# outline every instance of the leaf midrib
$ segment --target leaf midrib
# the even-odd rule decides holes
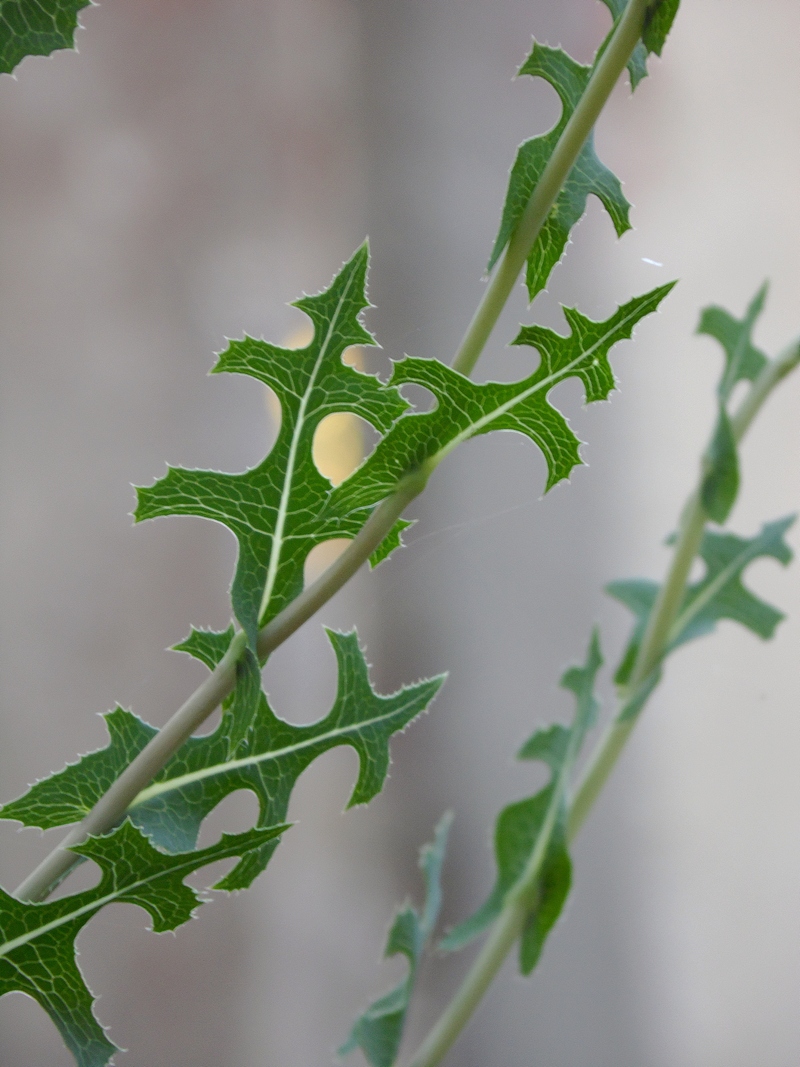
[[[70,912],[0,945],[0,958],[7,956],[16,949],[42,936],[87,914],[98,910],[123,895],[137,890],[159,879],[182,871],[188,868],[193,870],[215,861],[211,859],[200,865],[193,864],[191,856],[196,859],[196,853],[188,853],[186,862],[152,874],[127,886],[117,889],[101,897],[96,898]]]
[[[460,444],[478,433],[493,421],[506,413],[538,391],[548,390],[556,385],[562,379],[568,376],[581,361],[590,356],[607,341],[607,339],[634,318],[637,322],[641,317],[641,307],[637,307],[598,338],[596,342],[582,352],[566,366],[535,383],[529,388],[511,398],[471,424],[453,438],[429,459],[428,463],[433,467],[437,465]],[[596,360],[592,365],[598,365]]]
[[[209,778],[224,774],[230,771],[249,767],[299,753],[322,742],[331,741],[381,724],[406,712],[408,708],[416,702],[417,694],[412,694],[404,704],[375,717],[341,727],[337,727],[282,748],[251,756],[237,758],[153,784],[138,794],[130,806],[129,811],[157,797]]]
[[[351,273],[343,290],[330,321],[316,361],[305,390],[302,396],[295,426],[293,431],[282,489],[275,528],[271,544],[269,561],[264,590],[258,613],[258,622],[260,626],[267,610],[277,577],[284,537],[283,532],[286,522],[297,457],[300,441],[305,425],[305,414],[321,365],[327,354],[334,329],[355,276]]]

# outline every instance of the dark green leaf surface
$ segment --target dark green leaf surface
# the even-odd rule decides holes
[[[583,381],[586,403],[605,399],[616,383],[607,356],[614,343],[630,338],[634,327],[644,316],[654,311],[675,283],[669,283],[627,303],[606,321],[597,324],[570,307],[563,310],[571,331],[567,337],[540,326],[524,326],[513,344],[534,346],[540,354],[540,365],[530,377],[512,384],[493,383],[477,384],[439,361],[408,358],[395,364],[391,385],[414,384],[427,388],[438,401],[432,412],[405,414],[381,441],[364,464],[332,493],[331,507],[342,514],[370,507],[393,492],[404,475],[419,468],[427,460],[440,458],[466,439],[496,430],[512,430],[526,435],[542,450],[548,466],[546,491],[569,474],[580,461],[578,440],[564,418],[546,399],[550,390],[571,375]]]
[[[72,851],[97,863],[103,875],[95,888],[45,904],[22,903],[0,889],[0,996],[17,990],[30,995],[48,1012],[80,1067],[104,1067],[116,1050],[96,1020],[92,1008],[94,1000],[76,964],[75,938],[84,925],[107,903],[133,903],[150,913],[154,932],[170,931],[189,920],[203,900],[183,882],[188,875],[202,867],[226,858],[241,856],[263,848],[285,830],[285,826],[256,829],[237,835],[224,835],[216,845],[186,854],[168,855],[156,850],[143,834],[127,820],[108,836],[90,839]]]
[[[660,56],[679,7],[680,0],[653,0],[647,15],[642,39],[647,52],[652,52]]]
[[[771,637],[783,614],[750,592],[742,583],[742,576],[747,566],[756,559],[770,557],[786,566],[793,554],[784,539],[784,534],[795,520],[791,516],[765,525],[759,534],[747,540],[732,534],[705,532],[699,554],[707,566],[704,578],[688,588],[670,636],[668,652],[689,641],[711,632],[720,619],[737,621],[764,639]],[[631,610],[636,620],[631,638],[615,677],[617,684],[627,684],[651,612],[660,588],[657,583],[641,579],[616,581],[606,587],[608,593]]]
[[[566,795],[571,773],[587,732],[596,721],[598,706],[594,693],[595,678],[602,663],[597,633],[592,638],[584,666],[571,668],[562,676],[561,685],[576,696],[576,712],[571,726],[555,725],[537,730],[519,752],[517,758],[544,762],[551,771],[551,782],[533,797],[511,804],[501,812],[496,823],[494,843],[497,868],[496,883],[485,903],[469,918],[452,930],[442,941],[442,947],[449,951],[458,950],[483,932],[499,915],[510,891],[519,883],[535,849],[546,845],[546,856],[531,900],[529,916],[520,941],[520,968],[527,975],[537,963],[547,936],[558,918],[569,891],[571,879],[571,865],[565,841]],[[543,833],[550,835],[546,843],[540,840]],[[555,806],[557,819],[551,818]]]
[[[561,99],[562,115],[556,126],[545,135],[528,140],[521,145],[511,171],[509,185],[499,230],[488,266],[490,271],[506,246],[520,219],[562,132],[579,101],[589,79],[591,68],[578,63],[561,50],[548,47],[537,43],[518,73],[546,79],[553,87]],[[591,135],[571,171],[529,256],[526,277],[530,299],[546,286],[550,273],[563,254],[572,228],[584,214],[588,194],[597,196],[608,212],[618,235],[630,228],[628,213],[630,205],[623,194],[619,180],[597,159]]]
[[[10,73],[23,58],[29,55],[48,55],[58,49],[72,48],[74,44],[74,35],[77,25],[78,12],[90,4],[91,0],[0,0],[0,73]]]
[[[369,566],[373,569],[386,559],[397,549],[404,546],[401,534],[415,524],[416,520],[399,519],[374,552],[369,556]]]
[[[446,812],[436,828],[434,841],[422,848],[420,854],[420,866],[423,872],[426,890],[424,906],[421,914],[408,903],[396,915],[388,935],[385,957],[401,954],[407,958],[409,965],[408,976],[389,992],[378,999],[357,1019],[346,1042],[339,1048],[339,1056],[345,1056],[360,1047],[371,1067],[392,1067],[399,1051],[406,1015],[413,989],[420,960],[437,922],[441,904],[441,873],[452,815]]]
[[[375,344],[372,336],[361,326],[359,315],[368,304],[365,291],[368,251],[364,244],[344,267],[327,290],[294,303],[311,318],[315,331],[313,341],[304,349],[285,349],[247,337],[229,344],[213,371],[249,375],[276,391],[283,415],[277,439],[268,457],[258,466],[239,475],[171,467],[165,477],[149,488],[139,488],[136,521],[168,515],[196,515],[222,523],[235,533],[239,543],[239,556],[231,593],[235,613],[255,652],[257,631],[302,591],[304,563],[312,547],[331,539],[356,535],[366,515],[341,516],[326,507],[332,484],[318,470],[312,459],[313,436],[322,419],[335,412],[354,412],[384,434],[408,406],[393,386],[388,386],[342,362],[342,355],[349,346]]]
[[[129,810],[131,819],[157,846],[179,853],[194,847],[203,820],[231,791],[250,789],[259,799],[259,828],[284,821],[294,782],[316,757],[338,745],[349,745],[357,751],[361,768],[348,806],[369,802],[382,788],[389,765],[389,739],[427,708],[444,680],[440,676],[384,697],[376,694],[369,683],[368,669],[355,635],[327,631],[338,661],[338,692],[328,716],[309,726],[294,726],[276,717],[262,693],[256,721],[233,754],[232,735],[237,729],[234,709],[228,708],[214,734],[189,739]],[[130,712],[118,708],[106,717],[111,743],[29,789],[25,795],[0,809],[0,817],[43,828],[77,822],[88,812],[113,781],[157,731]],[[266,865],[277,843],[271,840],[246,856],[220,884],[225,890],[246,888]],[[226,650],[225,636],[195,631],[182,647],[213,667]]]

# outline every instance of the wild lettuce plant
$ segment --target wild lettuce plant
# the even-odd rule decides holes
[[[632,90],[646,76],[648,54],[661,54],[679,0],[606,0],[614,25],[587,67],[560,50],[536,42],[518,73],[549,82],[560,97],[562,113],[554,128],[519,147],[488,268],[491,279],[453,362],[408,357],[395,363],[385,383],[343,360],[348,348],[375,343],[361,320],[367,303],[368,246],[358,247],[323,292],[296,301],[314,331],[307,346],[294,350],[249,337],[229,343],[213,371],[250,377],[272,389],[282,409],[278,437],[262,461],[242,475],[171,467],[165,477],[137,491],[136,521],[187,514],[224,524],[238,540],[238,558],[231,586],[231,625],[219,633],[193,628],[177,649],[203,662],[209,675],[160,731],[119,706],[106,716],[109,743],[36,784],[0,809],[0,817],[43,829],[70,827],[62,842],[13,893],[0,890],[0,993],[26,992],[48,1013],[80,1067],[110,1064],[117,1048],[95,1016],[92,997],[75,959],[75,937],[94,915],[110,902],[136,903],[150,914],[154,931],[172,930],[190,918],[203,900],[184,883],[188,875],[224,857],[238,862],[213,888],[242,891],[264,870],[285,831],[290,795],[299,776],[318,755],[347,744],[358,754],[359,771],[349,804],[367,804],[385,784],[391,739],[431,705],[444,677],[417,682],[387,696],[374,691],[356,633],[328,632],[338,671],[337,693],[327,716],[307,727],[286,723],[271,706],[260,676],[267,659],[367,561],[375,568],[401,547],[407,505],[424,490],[433,471],[459,444],[479,435],[506,429],[529,438],[545,456],[547,492],[580,464],[579,440],[549,395],[564,379],[578,378],[587,404],[606,399],[616,384],[609,353],[668,297],[674,282],[633,297],[602,322],[565,307],[566,335],[537,324],[522,325],[512,343],[534,350],[537,370],[517,382],[476,384],[470,376],[520,275],[532,300],[547,284],[591,193],[602,203],[620,237],[631,225],[620,182],[595,154],[591,132],[611,92],[627,68]],[[575,697],[573,722],[538,728],[519,751],[519,759],[544,763],[550,778],[542,790],[501,810],[495,827],[496,882],[485,903],[443,937],[441,949],[455,952],[483,935],[486,939],[461,987],[409,1064],[413,1067],[437,1065],[457,1038],[507,955],[517,947],[522,974],[532,972],[568,896],[573,875],[569,851],[673,652],[729,618],[768,638],[783,616],[747,589],[746,568],[761,557],[788,564],[791,554],[784,537],[792,518],[771,521],[749,538],[722,530],[739,489],[738,445],[773,388],[800,360],[800,341],[770,359],[753,345],[752,330],[765,301],[762,289],[741,319],[715,306],[702,312],[700,329],[721,343],[724,358],[715,425],[673,541],[673,562],[663,582],[620,580],[607,588],[634,615],[631,636],[614,673],[619,702],[608,726],[589,744],[597,719],[596,678],[603,664],[600,633],[591,634],[583,663],[565,672],[560,683]],[[407,957],[408,975],[358,1017],[339,1052],[360,1050],[373,1067],[397,1064],[419,962],[435,936],[449,816],[421,855],[427,894],[421,910],[408,906],[396,914],[386,952]],[[23,57],[69,46],[83,1],[15,0],[0,5],[0,64],[9,72]],[[316,430],[331,413],[357,414],[379,436],[373,451],[349,477],[335,486],[321,472],[312,453]],[[241,789],[255,794],[260,809],[253,828],[198,848],[201,823],[227,796]],[[348,547],[317,580],[305,585],[304,566],[312,549],[334,539],[348,539]],[[48,901],[50,893],[87,859],[98,865],[102,876],[96,887]],[[401,393],[404,385],[421,386],[435,398],[432,410],[416,410]],[[213,733],[197,736],[198,728],[221,704],[222,718]],[[694,561],[702,561],[703,577],[690,580]]]

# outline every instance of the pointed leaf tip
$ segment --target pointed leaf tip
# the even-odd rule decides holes
[[[258,630],[303,590],[305,559],[315,546],[334,538],[354,538],[365,521],[366,514],[335,515],[328,507],[332,486],[313,462],[313,442],[317,427],[330,413],[348,412],[359,416],[383,434],[408,407],[395,388],[342,362],[343,351],[354,345],[372,345],[374,341],[359,319],[368,302],[365,289],[369,249],[362,245],[323,292],[299,299],[295,305],[311,319],[315,331],[307,347],[289,350],[248,337],[231,343],[221,355],[214,371],[247,375],[271,387],[280,402],[282,414],[278,436],[269,455],[255,467],[240,474],[173,468],[152,486],[138,489],[137,521],[169,515],[196,515],[226,525],[238,539],[239,553],[231,594],[235,613],[255,655]]]

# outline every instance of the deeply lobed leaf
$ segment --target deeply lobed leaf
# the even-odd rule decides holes
[[[242,788],[252,791],[259,800],[258,827],[267,827],[285,820],[291,792],[299,776],[319,755],[341,744],[352,746],[359,756],[359,774],[348,806],[366,803],[381,790],[389,765],[389,740],[428,707],[444,680],[442,676],[407,687],[390,696],[378,696],[370,685],[367,666],[355,635],[327,631],[339,664],[337,695],[329,714],[310,726],[295,726],[277,718],[262,693],[256,722],[234,752],[232,737],[237,729],[235,709],[228,707],[214,733],[188,740],[129,809],[130,820],[158,846],[179,853],[194,848],[202,821],[227,795]],[[130,712],[117,708],[106,717],[110,738],[109,745],[31,787],[22,797],[0,808],[0,817],[45,829],[79,821],[157,731]],[[265,867],[278,842],[270,840],[246,854],[218,887],[229,890],[246,888]],[[224,656],[229,635],[195,631],[181,647],[212,667]]]
[[[571,331],[567,337],[540,326],[523,327],[513,344],[535,346],[541,357],[536,372],[519,382],[477,384],[439,361],[408,358],[395,364],[391,385],[413,384],[427,388],[438,402],[431,412],[405,414],[379,443],[364,464],[332,493],[330,507],[343,514],[373,507],[376,502],[392,493],[404,475],[421,467],[427,460],[435,463],[464,440],[496,430],[512,430],[528,436],[543,451],[548,467],[546,491],[569,474],[580,461],[579,442],[562,415],[546,399],[551,389],[571,375],[583,382],[587,403],[606,398],[616,382],[607,359],[610,348],[619,341],[630,338],[634,327],[644,316],[656,310],[675,283],[667,284],[628,302],[604,322],[593,322],[574,309],[563,309]]]
[[[571,726],[555,725],[537,730],[519,751],[518,758],[544,762],[552,772],[549,784],[532,797],[506,806],[497,819],[494,840],[497,874],[495,885],[484,904],[469,918],[454,928],[442,941],[442,947],[450,952],[460,949],[482,933],[499,915],[510,893],[518,886],[535,851],[544,850],[544,858],[530,901],[529,913],[520,941],[520,970],[528,975],[537,963],[548,935],[563,908],[571,883],[571,864],[565,840],[566,798],[571,773],[587,732],[596,721],[599,706],[594,694],[595,678],[603,661],[596,632],[592,637],[584,666],[571,668],[562,676],[561,685],[575,694],[576,710]]]
[[[97,863],[103,873],[99,884],[92,889],[45,904],[23,903],[0,889],[0,996],[17,990],[33,997],[49,1014],[80,1067],[105,1067],[116,1050],[93,1014],[93,998],[76,963],[75,938],[86,923],[107,903],[132,903],[149,912],[154,932],[170,931],[189,920],[203,899],[183,882],[188,875],[209,864],[262,849],[288,828],[283,825],[254,829],[238,835],[223,835],[218,843],[203,849],[171,856],[159,851],[127,820],[107,836],[89,839],[72,851]]]
[[[374,345],[374,340],[361,324],[359,315],[368,304],[365,291],[368,251],[363,244],[323,293],[298,300],[294,305],[306,313],[314,325],[314,338],[304,349],[286,349],[247,337],[229,344],[213,371],[249,375],[274,390],[281,404],[281,426],[273,448],[262,464],[241,474],[173,468],[152,487],[138,489],[137,521],[168,515],[196,515],[222,523],[237,536],[240,554],[231,591],[234,611],[255,653],[257,631],[302,591],[304,565],[310,549],[330,539],[355,536],[366,516],[340,514],[327,507],[332,485],[313,463],[312,448],[315,431],[325,417],[335,412],[352,412],[384,434],[408,406],[393,385],[386,386],[342,361],[343,352],[352,345]]]
[[[784,614],[756,596],[743,585],[742,577],[747,566],[758,558],[772,558],[785,565],[792,559],[792,553],[783,536],[795,520],[793,515],[766,525],[750,540],[727,533],[705,532],[699,553],[706,566],[706,573],[702,579],[687,588],[678,616],[671,631],[667,654],[684,643],[711,632],[719,620],[728,619],[738,622],[764,639],[771,637]],[[615,676],[618,685],[627,685],[654,604],[660,589],[659,584],[642,578],[612,582],[606,588],[608,593],[632,611],[636,621],[625,653]]]
[[[441,905],[441,874],[452,817],[451,813],[446,813],[436,827],[434,841],[424,846],[420,852],[420,866],[423,872],[426,892],[421,913],[408,903],[396,915],[389,932],[384,957],[403,954],[409,962],[408,975],[393,989],[372,1003],[356,1021],[347,1040],[338,1050],[340,1056],[347,1055],[360,1047],[371,1067],[392,1067],[396,1060],[402,1038],[406,1015],[415,982],[419,962],[436,925]]]
[[[562,115],[555,127],[544,135],[528,140],[521,145],[512,168],[500,226],[488,266],[490,271],[508,243],[520,219],[562,132],[579,101],[589,80],[591,68],[578,63],[562,51],[535,42],[531,53],[518,72],[549,81],[558,94],[562,105]],[[619,180],[597,159],[591,136],[587,141],[557,198],[528,258],[526,280],[531,301],[546,285],[550,274],[564,252],[571,230],[585,212],[588,194],[596,195],[608,212],[619,237],[630,227],[628,212],[630,206],[623,193]]]

